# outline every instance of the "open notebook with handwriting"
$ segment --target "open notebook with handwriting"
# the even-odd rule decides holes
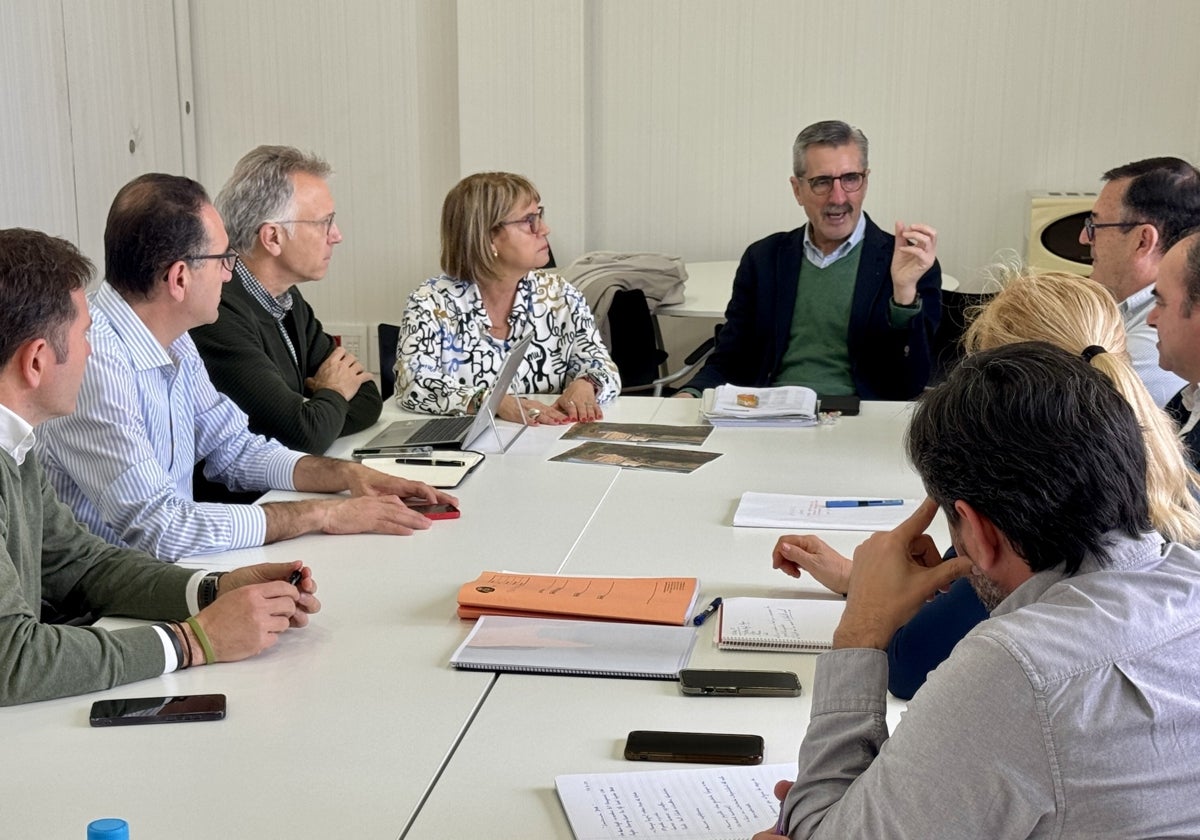
[[[833,635],[841,618],[845,603],[844,599],[800,598],[775,599],[771,598],[737,597],[726,599],[722,602],[716,636],[718,647],[722,649],[758,650],[788,652],[820,652],[832,648]]]
[[[795,777],[795,762],[785,764],[562,775],[555,778],[556,789],[576,840],[601,840],[643,836],[668,837],[677,840],[743,840],[772,826],[778,818],[779,804],[772,791],[776,781]]]

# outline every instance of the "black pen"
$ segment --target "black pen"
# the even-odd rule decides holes
[[[704,611],[696,615],[692,620],[693,626],[701,626],[720,606],[722,602],[722,597],[717,597],[712,601]]]
[[[400,464],[419,465],[460,467],[465,466],[465,462],[461,460],[438,460],[430,458],[396,458],[394,462]]]
[[[302,568],[294,571],[288,578],[288,583],[294,586],[298,586],[302,578]]]

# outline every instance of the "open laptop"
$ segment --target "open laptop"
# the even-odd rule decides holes
[[[505,450],[524,430],[524,426],[505,446],[495,426],[496,414],[532,341],[533,334],[529,333],[512,347],[500,370],[493,388],[475,415],[396,421],[355,451],[356,455],[377,451],[382,454],[388,451],[407,447],[426,446],[449,449],[470,449],[490,427],[496,435],[498,445]]]

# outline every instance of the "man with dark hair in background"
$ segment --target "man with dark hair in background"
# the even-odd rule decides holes
[[[807,216],[808,224],[789,232],[777,233],[750,245],[741,259],[716,347],[703,369],[685,385],[679,396],[699,396],[703,390],[727,383],[745,386],[805,385],[823,395],[853,395],[866,399],[900,400],[915,397],[927,384],[932,368],[932,342],[941,314],[941,272],[936,260],[937,232],[929,225],[896,223],[894,236],[878,228],[862,210],[869,180],[868,141],[862,131],[840,121],[822,121],[802,129],[793,146],[792,192]]]
[[[386,475],[353,462],[306,455],[249,432],[245,414],[213,387],[187,330],[216,320],[221,294],[238,254],[230,250],[222,221],[201,185],[185,177],[148,173],[121,188],[110,209],[105,232],[106,281],[91,295],[93,354],[85,372],[76,413],[45,423],[37,450],[59,495],[96,534],[115,544],[141,548],[164,560],[273,542],[312,532],[408,534],[431,523],[400,500],[410,496],[443,503],[453,499],[423,484]],[[257,505],[197,503],[192,496],[193,467],[204,458],[206,476],[236,491],[278,489],[326,493],[350,491],[351,496]]]
[[[334,343],[296,286],[320,280],[326,275],[334,247],[343,240],[335,219],[333,198],[327,180],[332,170],[323,159],[286,146],[260,146],[243,156],[217,197],[216,206],[226,226],[231,248],[239,253],[231,282],[223,286],[218,321],[192,328],[191,335],[215,386],[248,414],[250,431],[280,440],[288,448],[322,455],[338,437],[367,429],[378,419],[383,405],[379,390],[359,359]]]
[[[299,562],[260,564],[221,574],[166,565],[141,552],[113,546],[88,532],[56,497],[32,449],[37,424],[72,411],[90,352],[88,332],[91,321],[84,291],[94,267],[69,243],[34,230],[0,230],[0,706],[98,690],[213,661],[232,661],[252,656],[272,645],[289,626],[302,627],[319,607],[315,582]],[[43,601],[64,619],[107,614],[168,621],[118,630],[44,623],[38,618]],[[302,574],[295,586],[287,580],[296,571]]]
[[[908,432],[907,451],[931,498],[895,531],[873,535],[855,553],[846,606],[830,652],[818,657],[812,695],[812,715],[799,754],[799,778],[775,787],[783,802],[781,825],[793,838],[1128,837],[1193,836],[1200,821],[1200,782],[1194,765],[1200,750],[1200,700],[1195,689],[1200,649],[1200,563],[1195,550],[1164,542],[1149,524],[1144,443],[1134,410],[1086,359],[1044,343],[1019,343],[971,355],[918,402]],[[962,640],[917,693],[890,738],[886,722],[887,645],[894,631],[941,587],[965,573],[992,613]],[[946,515],[957,558],[944,561],[925,531],[939,509]]]
[[[1105,183],[1080,233],[1080,243],[1090,246],[1093,262],[1092,278],[1107,288],[1117,302],[1126,325],[1128,349],[1135,369],[1158,406],[1162,406],[1187,383],[1159,365],[1155,332],[1146,322],[1153,303],[1152,291],[1163,257],[1184,231],[1200,224],[1200,170],[1176,157],[1157,157],[1132,162],[1103,173]]]
[[[1149,314],[1147,325],[1157,333],[1158,361],[1162,368],[1177,375],[1185,385],[1164,407],[1180,426],[1180,433],[1193,464],[1200,468],[1200,402],[1197,398],[1200,380],[1200,228],[1184,233],[1177,243],[1168,250],[1161,263],[1153,290],[1154,305]]]

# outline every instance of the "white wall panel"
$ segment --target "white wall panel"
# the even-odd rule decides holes
[[[1167,153],[1200,160],[1200,4],[1185,0],[1136,3],[1125,0],[1013,0],[1001,3],[914,0],[900,5],[861,0],[833,4],[802,0],[410,0],[349,0],[336,6],[314,0],[191,0],[199,165],[202,180],[215,192],[240,154],[259,142],[287,142],[321,151],[339,171],[333,185],[346,235],[327,280],[305,290],[329,321],[368,322],[398,317],[406,292],[438,267],[438,214],[444,193],[463,173],[494,168],[524,172],[542,189],[561,262],[584,250],[608,248],[667,251],[695,260],[736,258],[750,241],[804,220],[788,189],[791,141],[802,125],[839,116],[864,128],[873,143],[868,211],[880,222],[925,220],[939,227],[945,270],[967,279],[1001,247],[1023,251],[1027,191],[1098,188],[1101,171],[1134,158]]]
[[[1200,157],[1200,53],[1192,45],[1200,26],[1200,4],[1179,0],[1149,4],[1116,0],[980,3],[915,0],[899,5],[860,0],[838,4],[785,0],[654,2],[598,0],[589,4],[591,134],[588,248],[644,248],[678,253],[691,260],[735,258],[752,239],[804,221],[788,190],[791,142],[800,127],[820,119],[843,118],[863,128],[872,142],[869,213],[885,227],[897,219],[929,221],[941,231],[943,266],[956,276],[969,276],[1001,247],[1022,251],[1027,190],[1097,188],[1102,170],[1152,153]]]
[[[287,144],[321,153],[336,169],[332,185],[344,241],[337,249],[327,278],[302,290],[324,320],[363,323],[399,319],[408,290],[437,270],[440,201],[458,176],[454,6],[436,1],[351,0],[334,4],[312,0],[191,0],[191,19],[197,119],[197,149],[200,179],[215,197],[239,157],[259,143]]]
[[[459,176],[490,170],[518,172],[532,179],[542,196],[557,264],[564,265],[584,250],[587,202],[586,161],[588,130],[584,83],[587,68],[583,0],[457,0],[458,63]]]
[[[58,5],[35,0],[6,0],[0,4],[0,44],[0,113],[4,113],[5,127],[0,133],[0,227],[23,227],[42,230],[77,242],[78,224],[76,219],[71,152],[70,114],[68,105],[62,13]]]
[[[180,87],[177,63],[173,4],[164,0],[126,0],[99,4],[84,0],[62,0],[68,75],[80,248],[101,267],[103,260],[103,232],[108,210],[116,191],[131,179],[147,171],[184,172]]]

